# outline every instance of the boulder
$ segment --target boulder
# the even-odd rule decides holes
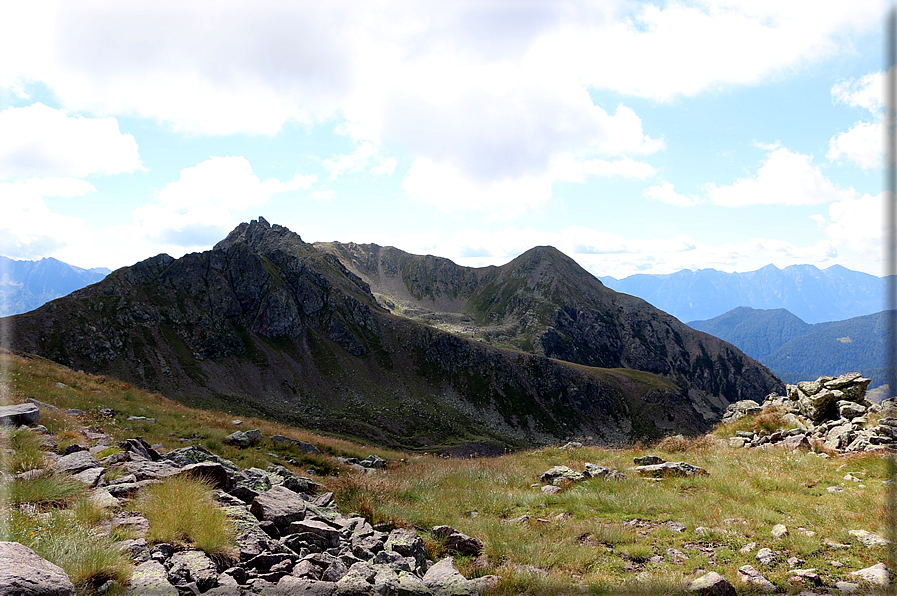
[[[876,585],[887,586],[889,585],[889,573],[885,564],[881,562],[871,566],[851,573],[851,575],[857,578]]]
[[[728,406],[722,418],[722,422],[731,422],[752,414],[758,414],[762,409],[760,404],[753,400],[740,400]]]
[[[280,579],[273,596],[292,596],[296,595],[317,596],[332,596],[337,588],[335,583],[327,581],[320,581],[312,579],[305,579],[288,575]]]
[[[73,584],[65,572],[58,566],[42,558],[31,549],[17,542],[0,542],[0,594],[12,596],[75,596],[76,592]]]
[[[426,569],[427,552],[423,541],[415,532],[403,528],[399,528],[391,531],[384,545],[384,550],[391,550],[400,554],[406,557],[411,557],[415,559],[418,568]]]
[[[218,573],[214,562],[202,551],[195,550],[177,552],[172,555],[169,562],[170,566],[168,571],[169,581],[175,585],[182,585],[195,582],[200,591],[204,592],[217,585],[218,581]]]
[[[224,442],[242,448],[246,448],[257,442],[261,437],[261,432],[258,430],[251,430],[247,431],[237,431],[225,437]]]
[[[449,526],[436,526],[432,528],[431,533],[439,539],[445,541],[446,548],[449,553],[471,556],[477,556],[482,552],[483,546],[482,542],[475,538],[469,536]]]
[[[733,585],[716,572],[709,572],[696,579],[687,586],[687,591],[696,593],[701,596],[737,596],[737,593]]]
[[[770,582],[751,565],[745,565],[739,568],[738,573],[739,580],[745,583],[757,586],[760,590],[768,592],[773,592],[777,591],[775,585]]]
[[[566,481],[573,482],[581,481],[585,479],[585,475],[572,469],[569,466],[555,466],[541,474],[540,479],[543,484],[551,484],[556,486]]]
[[[56,462],[56,471],[63,473],[76,474],[92,468],[101,468],[99,461],[88,451],[78,451],[62,457]]]
[[[641,466],[656,465],[666,463],[664,459],[658,456],[650,455],[634,458],[634,462],[637,466]]]
[[[177,588],[168,581],[168,574],[164,566],[160,563],[154,560],[150,560],[137,566],[132,573],[130,579],[130,584],[127,593],[128,596],[179,596],[179,592]]]
[[[836,403],[843,398],[843,393],[838,390],[822,389],[813,394],[804,394],[799,399],[800,413],[814,422],[819,422],[830,416],[835,408]]]
[[[0,406],[0,426],[27,426],[39,424],[40,414],[39,408],[30,402],[25,404],[21,404],[4,406]]]
[[[231,485],[231,479],[223,465],[217,462],[211,461],[204,461],[183,466],[176,475],[188,477],[206,481],[215,488],[223,490],[229,489]]]
[[[250,511],[257,519],[271,521],[280,529],[286,529],[293,522],[303,520],[306,512],[305,502],[300,495],[281,486],[275,486],[254,498],[250,507]]]
[[[466,579],[456,568],[451,557],[447,557],[434,564],[426,573],[423,578],[424,585],[436,594],[448,596],[475,596],[486,590],[496,586],[500,581],[497,576],[485,576],[471,580]]]

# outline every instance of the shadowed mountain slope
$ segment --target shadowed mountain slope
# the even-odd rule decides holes
[[[768,366],[786,382],[792,383],[825,375],[837,375],[857,371],[872,379],[873,388],[886,383],[885,353],[887,322],[885,312],[851,318],[846,320],[812,324],[806,323],[785,309],[763,310],[740,307],[717,317],[704,321],[693,321],[688,325],[729,341]]]
[[[366,282],[343,266],[338,258],[302,241],[298,235],[260,219],[238,227],[212,250],[175,259],[164,254],[116,271],[102,281],[21,316],[10,317],[13,349],[38,354],[74,368],[115,376],[190,404],[260,414],[301,426],[406,448],[492,450],[554,443],[576,438],[610,446],[671,432],[703,431],[729,401],[722,395],[712,395],[714,409],[709,412],[705,398],[695,399],[688,387],[649,373],[586,367],[472,341],[391,313],[379,307]],[[705,338],[708,367],[746,371],[749,378],[756,367],[733,349],[730,357],[713,347],[713,338]],[[503,284],[519,282],[492,276],[494,297],[480,296],[484,320],[500,312]],[[734,390],[755,397],[778,386],[774,378],[758,369],[759,379],[753,386],[725,380]],[[457,271],[461,283],[479,272]],[[559,280],[556,291],[572,292]]]
[[[728,403],[741,399],[762,399],[770,392],[784,390],[780,381],[767,369],[730,344],[693,329],[638,298],[610,290],[570,258],[552,247],[535,247],[502,267],[466,268],[440,257],[412,255],[391,247],[318,242],[317,247],[339,257],[348,269],[368,283],[381,304],[395,312],[489,343],[593,367],[635,369],[661,375],[687,391],[696,407],[710,420],[718,416]]]

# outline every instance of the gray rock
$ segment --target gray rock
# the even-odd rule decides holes
[[[481,592],[497,585],[500,580],[497,576],[486,576],[472,580],[467,580],[456,568],[451,557],[447,557],[434,564],[426,573],[423,578],[423,583],[435,594],[450,596],[476,596]]]
[[[171,476],[180,472],[180,469],[168,462],[164,461],[153,461],[140,459],[127,462],[124,465],[129,474],[134,474],[138,481],[153,479],[162,479]]]
[[[305,502],[300,495],[281,486],[275,486],[254,498],[250,507],[250,511],[257,519],[271,521],[280,529],[285,529],[293,522],[303,520],[306,512]]]
[[[97,467],[95,468],[89,468],[72,476],[72,478],[80,481],[90,487],[96,487],[104,475],[106,470],[102,467]]]
[[[61,473],[76,474],[88,469],[102,467],[96,458],[88,451],[78,451],[62,457],[56,462],[56,470]]]
[[[449,553],[471,556],[478,556],[484,547],[481,541],[456,530],[452,526],[434,526],[430,532],[438,539],[445,541],[446,548]]]
[[[772,537],[776,539],[780,539],[788,535],[788,531],[787,527],[783,524],[777,524],[772,527],[771,533]]]
[[[332,596],[337,588],[335,582],[323,581],[319,581],[312,579],[305,579],[292,576],[285,576],[278,582],[275,594],[278,596],[292,596],[296,595],[319,596]]]
[[[256,429],[245,431],[237,431],[225,437],[224,441],[229,444],[242,448],[246,448],[257,442],[261,437],[261,432]]]
[[[317,447],[312,444],[294,439],[281,435],[271,435],[270,440],[275,444],[281,444],[286,443],[298,447],[301,452],[307,454],[323,455],[322,453]]]
[[[835,404],[843,397],[843,393],[839,390],[834,391],[824,388],[813,394],[805,394],[799,398],[800,413],[814,422],[818,422],[826,418],[835,408]]]
[[[701,596],[737,596],[737,593],[733,585],[716,572],[709,572],[693,581],[688,585],[687,590],[698,594]]]
[[[426,549],[423,540],[414,532],[410,530],[402,528],[391,531],[384,545],[384,550],[391,550],[407,557],[411,557],[415,559],[418,568],[425,569],[427,556]]]
[[[851,573],[852,576],[875,585],[888,586],[889,584],[889,573],[887,568],[884,563],[880,562],[871,566]]]
[[[206,481],[215,488],[227,491],[231,485],[231,479],[225,467],[220,463],[212,461],[204,461],[186,465],[175,474]]]
[[[543,484],[549,484],[557,486],[566,481],[573,482],[581,481],[585,479],[585,475],[567,466],[555,466],[541,474],[540,479]]]
[[[774,584],[770,582],[751,565],[744,565],[738,569],[738,577],[741,582],[756,586],[763,591],[774,592],[777,590]]]
[[[73,584],[65,572],[58,566],[42,558],[31,549],[16,542],[0,542],[0,594],[12,596],[75,596],[76,592]]]
[[[881,546],[885,546],[889,544],[889,541],[879,535],[863,530],[850,530],[849,535],[859,541],[865,546],[870,547]]]
[[[26,426],[38,424],[40,417],[40,412],[38,407],[32,403],[14,405],[0,406],[0,426]]]
[[[771,549],[767,548],[761,548],[757,553],[756,558],[760,563],[766,565],[770,563],[776,559],[776,554]]]
[[[302,520],[289,523],[289,534],[309,534],[315,537],[314,543],[325,549],[338,547],[340,542],[340,532],[327,524],[319,521],[311,520]]]
[[[728,406],[723,416],[722,421],[727,422],[735,421],[748,415],[759,413],[762,409],[760,404],[753,400],[740,400]],[[648,464],[640,464],[644,465]]]
[[[642,476],[655,477],[678,476],[685,476],[708,475],[708,472],[702,468],[693,465],[686,462],[666,462],[666,463],[651,465],[643,465],[632,468]]]
[[[863,416],[867,410],[865,406],[851,401],[843,400],[836,403],[838,410],[839,416],[851,420],[857,417]]]
[[[218,581],[218,574],[214,562],[201,550],[175,552],[170,559],[169,580],[173,584],[178,585],[195,582],[200,591],[204,592],[217,585]]]
[[[177,588],[170,583],[168,579],[168,574],[165,568],[161,563],[152,560],[141,564],[135,568],[131,575],[129,587],[127,593],[128,596],[180,596]]]

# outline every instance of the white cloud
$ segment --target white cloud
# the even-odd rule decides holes
[[[84,177],[94,174],[108,175],[143,169],[140,163],[137,144],[131,135],[121,133],[116,118],[87,118],[80,116],[71,116],[64,110],[53,109],[39,102],[26,107],[11,107],[0,112],[0,179],[22,179],[34,177]]]
[[[811,263],[821,267],[830,266],[839,255],[837,243],[828,239],[806,246],[798,246],[788,241],[771,238],[752,238],[739,243],[707,244],[682,234],[664,238],[627,238],[618,234],[577,225],[555,232],[543,232],[530,228],[494,228],[489,231],[466,229],[447,237],[436,234],[414,234],[378,241],[417,254],[438,254],[465,266],[478,267],[504,264],[534,246],[551,245],[573,258],[582,266],[596,276],[608,275],[619,278],[638,273],[664,274],[686,269],[714,268],[726,271],[747,271],[772,263],[780,267],[801,263]]]
[[[643,191],[643,196],[651,199],[656,200],[680,207],[687,207],[696,205],[701,202],[700,198],[694,195],[683,195],[674,191],[674,185],[666,181],[661,184],[649,187]]]
[[[398,162],[393,158],[385,158],[380,155],[378,149],[369,141],[365,141],[358,144],[352,154],[341,154],[330,159],[324,160],[323,165],[330,173],[328,180],[332,181],[344,173],[367,172],[376,175],[392,175]]]
[[[827,156],[828,160],[837,161],[843,159],[847,159],[854,162],[864,169],[875,169],[882,166],[882,150],[883,141],[881,124],[878,120],[871,122],[861,121],[852,126],[848,132],[840,133],[831,139]]]
[[[714,203],[726,206],[769,205],[816,205],[846,199],[856,194],[853,189],[842,190],[824,176],[818,167],[812,166],[812,156],[795,153],[780,147],[770,152],[754,176],[736,180],[733,184],[720,187],[713,183],[706,185],[707,197]]]
[[[312,192],[311,198],[316,201],[330,201],[335,195],[335,191],[332,189],[319,189]]]
[[[880,262],[883,255],[883,240],[885,236],[882,193],[876,196],[865,194],[832,203],[829,207],[829,215],[825,228],[826,233],[834,243],[858,254],[874,263]]]
[[[198,247],[207,246],[216,242],[235,225],[230,211],[242,211],[266,202],[276,193],[309,188],[317,179],[315,175],[307,176],[296,174],[292,180],[284,182],[272,178],[262,181],[252,171],[252,167],[244,157],[213,157],[197,165],[181,170],[179,180],[168,184],[156,195],[155,202],[145,204],[134,211],[134,218],[143,233],[152,238],[177,246]]]
[[[840,82],[834,85],[831,91],[832,97],[835,102],[863,108],[874,114],[878,113],[883,106],[883,89],[884,73],[870,73],[857,80],[853,79]]]
[[[857,80],[843,81],[833,86],[831,92],[834,102],[867,109],[874,120],[857,122],[846,132],[839,133],[831,138],[827,156],[830,161],[837,161],[845,159],[852,161],[864,169],[875,169],[881,167],[882,161],[883,132],[880,117],[883,106],[883,83],[884,75],[880,73],[871,73]]]
[[[11,258],[35,259],[56,253],[68,245],[80,243],[91,236],[82,219],[54,214],[44,203],[42,192],[48,196],[75,196],[94,190],[91,185],[79,180],[58,180],[32,180],[22,183],[0,182],[0,212],[3,216],[0,220],[0,253]]]

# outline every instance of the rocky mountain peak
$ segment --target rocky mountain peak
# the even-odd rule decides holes
[[[308,246],[299,235],[285,227],[277,224],[271,225],[261,216],[256,220],[241,223],[224,239],[216,244],[212,250],[226,250],[238,243],[243,243],[247,245],[254,251],[261,253],[269,253],[277,250],[294,251]]]

